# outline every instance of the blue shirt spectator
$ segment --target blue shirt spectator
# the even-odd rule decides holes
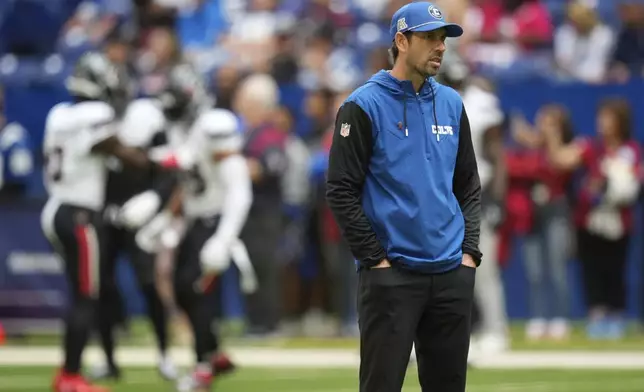
[[[177,32],[184,49],[202,49],[214,46],[220,36],[228,29],[228,23],[218,1],[214,0],[198,0],[198,5],[194,7],[186,8],[181,9],[177,21]]]

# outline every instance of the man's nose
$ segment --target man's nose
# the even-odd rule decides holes
[[[445,42],[441,41],[437,47],[436,50],[442,53],[446,51],[446,46]]]

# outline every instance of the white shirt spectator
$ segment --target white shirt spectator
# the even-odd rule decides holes
[[[555,59],[559,67],[566,75],[588,83],[597,83],[603,81],[609,64],[615,41],[615,34],[610,28],[599,21],[594,10],[581,3],[573,3],[569,6],[568,15],[568,22],[556,30],[554,42]]]
[[[554,43],[555,51],[555,58],[560,67],[564,68],[570,76],[585,82],[600,82],[605,76],[613,47],[615,38],[614,34],[610,28],[604,25],[598,25],[586,36],[580,35],[575,28],[569,25],[564,25],[557,30]]]

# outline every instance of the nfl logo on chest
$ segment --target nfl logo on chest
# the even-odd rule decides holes
[[[341,125],[340,134],[341,136],[345,137],[349,136],[350,132],[351,125],[346,123],[344,123]]]

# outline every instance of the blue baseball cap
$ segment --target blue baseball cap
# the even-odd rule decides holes
[[[445,29],[448,37],[460,37],[463,33],[463,28],[457,24],[449,23],[445,22],[443,14],[438,7],[428,2],[413,2],[402,7],[393,15],[390,28],[390,38],[393,41],[397,32],[405,33],[409,31],[418,32],[425,32],[435,30],[441,28]]]

